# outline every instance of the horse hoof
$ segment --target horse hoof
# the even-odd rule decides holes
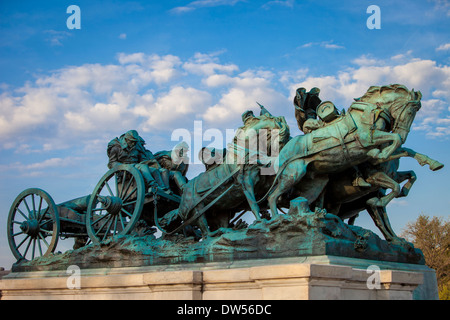
[[[443,168],[444,166],[445,165],[437,161],[433,161],[429,166],[432,171],[437,171]]]

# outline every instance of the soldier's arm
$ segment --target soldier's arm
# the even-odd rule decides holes
[[[120,146],[113,146],[109,148],[108,147],[107,153],[109,160],[108,164],[108,168],[110,169],[116,166],[122,164],[119,162],[119,158]]]
[[[161,166],[151,151],[141,146],[140,154],[141,156],[140,163],[145,164],[151,167],[156,168],[161,168]]]

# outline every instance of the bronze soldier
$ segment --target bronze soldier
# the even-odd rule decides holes
[[[307,93],[305,88],[301,87],[296,90],[296,95],[294,98],[295,116],[299,129],[305,133],[308,133],[318,128],[317,121],[307,121],[310,119],[317,120],[317,115],[316,110],[317,106],[321,103],[321,99],[319,97],[320,89],[316,87],[313,88]]]
[[[127,164],[134,165],[142,174],[147,186],[159,185],[164,191],[169,191],[169,175],[167,169],[162,168],[152,153],[144,147],[145,142],[139,135],[136,130],[130,130],[119,137],[110,141],[107,148],[107,154],[109,158],[108,168],[112,168],[121,164]]]

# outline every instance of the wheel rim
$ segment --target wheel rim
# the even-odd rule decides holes
[[[129,233],[134,227],[140,216],[144,204],[145,192],[145,185],[141,174],[137,169],[129,165],[122,165],[107,172],[101,179],[97,185],[90,199],[87,211],[86,226],[88,234],[93,243],[98,243],[116,235],[124,235]]]
[[[8,218],[8,238],[10,247],[15,258],[19,260],[30,260],[42,256],[47,256],[55,250],[58,241],[60,224],[57,208],[52,198],[43,190],[34,188],[25,190],[16,198],[11,207]]]

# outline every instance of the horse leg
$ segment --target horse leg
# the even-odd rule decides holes
[[[373,220],[375,224],[380,230],[387,241],[392,241],[398,238],[391,226],[386,212],[386,207],[389,202],[400,194],[400,185],[386,174],[387,173],[381,172],[377,172],[369,177],[367,181],[373,185],[376,185],[388,189],[392,189],[391,193],[379,199],[376,197],[370,199],[366,201],[366,209]]]
[[[210,231],[209,225],[204,213],[203,212],[194,222],[200,229],[202,234],[202,238],[206,238],[210,236],[214,236],[218,234],[218,230],[214,231]],[[204,210],[204,205],[201,203],[197,205],[197,207],[193,210],[193,214],[196,215],[203,210]]]
[[[272,218],[278,216],[277,201],[279,197],[290,189],[294,186],[299,183],[306,173],[307,165],[303,159],[299,159],[291,162],[285,167],[283,173],[279,177],[276,187],[268,198],[268,202],[271,212]]]
[[[391,143],[390,145],[382,149],[380,153],[376,154],[376,153],[372,154],[370,150],[368,155],[373,156],[376,160],[380,159],[381,160],[386,160],[402,145],[402,141],[400,135],[398,134],[391,133],[378,130],[374,130],[372,138],[374,145],[381,145],[387,143]]]
[[[382,187],[383,188],[393,190],[389,194],[379,199],[375,197],[368,200],[367,203],[370,205],[381,207],[385,207],[391,201],[400,194],[400,185],[386,174],[387,173],[381,172],[377,172],[366,179],[366,181],[373,185]]]
[[[423,166],[427,164],[429,165],[430,170],[435,171],[439,170],[444,167],[444,165],[438,161],[431,158],[426,155],[417,152],[411,149],[402,147],[401,150],[402,151],[407,154],[406,155],[406,156],[414,158],[421,166]]]
[[[417,177],[414,171],[410,170],[411,171],[403,171],[397,172],[396,180],[398,183],[402,183],[403,181],[408,180],[408,181],[402,188],[400,193],[397,197],[406,197],[409,193],[409,192],[417,178]]]
[[[259,169],[250,169],[245,172],[241,182],[242,188],[252,212],[257,220],[261,219],[260,213],[260,209],[256,199],[254,191],[254,187],[259,180]]]
[[[386,209],[385,207],[381,207],[370,205],[368,205],[366,209],[376,225],[383,235],[388,242],[391,242],[397,239],[398,239],[398,237],[392,229],[389,220],[387,216]]]
[[[396,150],[387,160],[389,161],[398,159],[402,157],[408,157],[413,158],[422,166],[429,165],[430,170],[435,171],[442,169],[445,165],[438,161],[431,158],[426,155],[417,152],[409,148],[401,147]],[[385,162],[385,160],[379,160],[372,162],[375,165]],[[377,154],[375,150],[375,149],[370,152],[374,158]]]

